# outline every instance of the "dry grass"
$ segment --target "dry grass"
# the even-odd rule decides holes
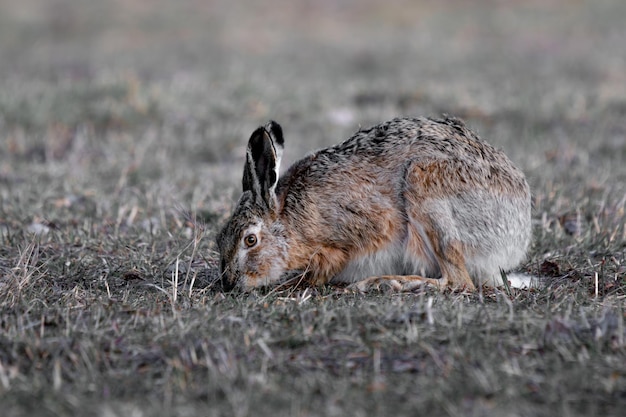
[[[0,1],[0,362],[0,408],[5,416],[47,415],[382,415],[621,415],[626,404],[626,215],[626,117],[624,5],[619,0],[527,2],[384,2],[276,2],[270,6],[228,2],[138,2]],[[473,295],[425,291],[408,294],[351,295],[340,288],[288,288],[248,294],[224,294],[215,286],[216,256],[212,237],[238,197],[244,142],[254,127],[272,117],[285,127],[287,163],[314,148],[337,142],[359,127],[404,114],[438,114],[443,112],[462,116],[489,141],[502,148],[526,171],[533,189],[535,241],[524,270],[546,278],[546,287],[530,291],[489,292]]]

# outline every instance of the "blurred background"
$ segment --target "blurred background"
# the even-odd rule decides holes
[[[71,192],[89,196],[125,192],[130,185],[139,189],[125,197],[132,200],[142,197],[159,206],[152,194],[204,208],[216,204],[225,211],[236,197],[246,141],[253,128],[271,118],[284,125],[287,165],[305,152],[340,141],[359,128],[402,115],[438,115],[445,113],[465,118],[486,140],[506,150],[528,173],[534,186],[539,186],[548,162],[552,179],[563,175],[563,189],[591,180],[600,183],[615,179],[612,167],[621,164],[626,146],[624,119],[626,109],[626,2],[619,0],[456,0],[434,1],[386,0],[275,0],[271,1],[191,0],[169,1],[159,0],[0,0],[0,177],[13,191],[18,183],[38,197],[52,193],[51,199]],[[33,217],[43,207],[33,202]]]

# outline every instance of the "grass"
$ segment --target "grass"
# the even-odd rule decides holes
[[[352,1],[315,3],[277,1],[270,6],[225,2],[130,2],[28,0],[17,3],[0,0],[0,408],[5,416],[228,415],[512,415],[621,415],[626,404],[626,215],[626,169],[624,7],[621,1],[465,2]],[[245,142],[252,129],[272,117],[285,127],[287,164],[310,150],[342,140],[357,128],[404,114],[438,115],[443,112],[461,116],[488,141],[505,150],[527,174],[533,190],[534,242],[523,270],[544,277],[546,286],[533,290],[488,291],[473,295],[426,290],[408,294],[349,294],[341,288],[292,288],[246,294],[224,294],[214,285],[217,272],[214,236],[238,197]]]

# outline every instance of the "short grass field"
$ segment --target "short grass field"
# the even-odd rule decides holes
[[[623,0],[437,1],[387,0],[293,1],[0,0],[0,416],[416,416],[624,416],[626,408],[626,4]],[[283,125],[286,140],[285,165],[314,149],[339,142],[358,129],[402,115],[438,116],[444,113],[461,117],[484,139],[502,149],[525,171],[533,191],[533,244],[521,271],[541,277],[542,284],[533,290],[485,290],[475,294],[424,289],[408,294],[386,293],[355,294],[332,286],[320,288],[297,287],[231,294],[219,289],[215,236],[239,197],[246,141],[254,128],[272,118]]]

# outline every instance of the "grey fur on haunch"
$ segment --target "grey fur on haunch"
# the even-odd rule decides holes
[[[525,256],[531,237],[531,210],[530,191],[524,175],[505,155],[480,139],[458,119],[398,118],[356,133],[343,143],[312,153],[294,164],[277,180],[284,143],[282,128],[273,121],[255,131],[249,140],[243,177],[243,193],[231,217],[218,235],[222,280],[226,288],[238,287],[243,289],[276,284],[300,270],[310,284],[323,284],[331,281],[352,283],[356,289],[364,290],[385,285],[401,290],[409,290],[424,283],[473,290],[476,285],[498,286],[501,282],[500,270],[507,271],[518,266]]]

